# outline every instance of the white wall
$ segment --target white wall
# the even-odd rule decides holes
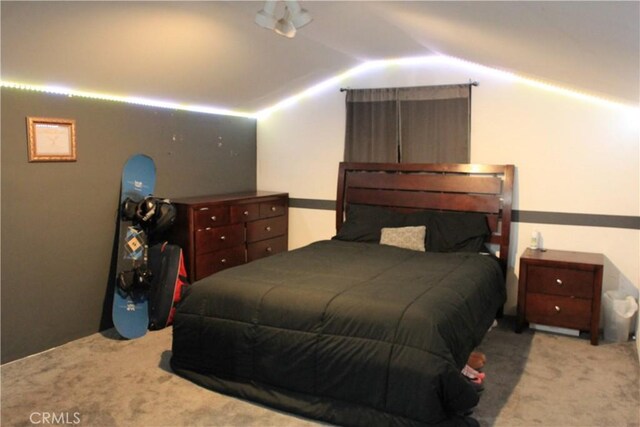
[[[512,164],[516,166],[514,208],[519,210],[635,216],[640,216],[640,130],[638,109],[623,108],[582,99],[536,87],[497,71],[471,64],[454,61],[437,61],[433,63],[390,66],[369,70],[328,86],[322,91],[275,112],[258,122],[257,180],[259,189],[288,191],[292,198],[335,200],[338,164],[342,160],[345,122],[344,93],[339,92],[339,87],[363,88],[466,83],[471,79],[481,82],[472,93],[471,163]],[[508,284],[509,298],[506,313],[515,313],[519,254],[525,249],[532,230],[540,230],[546,248],[602,253],[606,256],[604,290],[623,288],[637,294],[640,283],[640,231],[628,229],[513,223],[511,265],[514,269]],[[330,237],[335,233],[333,212],[291,208],[290,247],[295,248],[316,240]]]

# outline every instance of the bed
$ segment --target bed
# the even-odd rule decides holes
[[[467,417],[480,398],[476,389],[460,372],[472,350],[479,344],[505,301],[504,277],[509,251],[513,165],[341,163],[339,167],[335,238],[220,272],[192,285],[177,310],[174,322],[171,367],[176,373],[204,387],[314,419],[349,426],[380,426],[474,425],[474,419]],[[407,249],[405,241],[420,242],[426,247]]]

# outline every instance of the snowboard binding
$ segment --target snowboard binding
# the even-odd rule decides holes
[[[151,270],[146,265],[142,265],[129,270],[119,273],[117,283],[120,290],[126,294],[133,294],[142,292],[146,292],[150,289],[152,278]]]
[[[151,236],[157,235],[170,227],[175,220],[176,214],[175,206],[171,203],[169,199],[163,199],[152,196],[147,196],[142,201],[137,202],[128,197],[122,204],[122,208],[121,215],[124,220],[131,221],[135,224],[140,226]]]

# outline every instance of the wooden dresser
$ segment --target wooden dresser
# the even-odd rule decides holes
[[[172,199],[177,209],[177,216],[174,226],[170,229],[169,241],[182,247],[189,281],[194,282],[221,270],[287,250],[288,246],[288,193],[254,192]]]
[[[543,251],[527,249],[520,258],[520,270],[516,332],[521,332],[527,322],[545,325],[590,331],[591,344],[598,345],[603,269],[603,254],[552,250]]]

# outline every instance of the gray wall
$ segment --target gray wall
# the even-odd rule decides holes
[[[111,271],[122,168],[128,157],[137,153],[147,154],[155,160],[157,169],[156,196],[177,197],[251,190],[256,188],[256,121],[252,119],[192,113],[2,88],[1,96],[1,250],[1,337],[2,363],[35,353],[96,332],[111,326],[109,301],[112,287]],[[77,163],[27,163],[26,116],[76,119],[77,145]]]

